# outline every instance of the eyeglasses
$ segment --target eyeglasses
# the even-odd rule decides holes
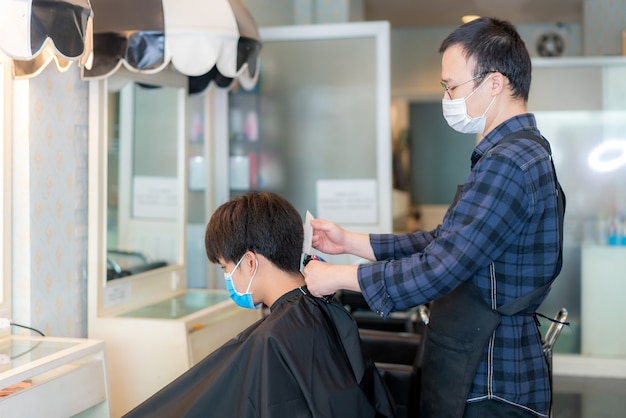
[[[484,74],[480,74],[480,75],[474,77],[468,80],[451,87],[448,87],[446,83],[442,80],[440,83],[444,91],[445,94],[446,92],[451,100],[452,98],[451,94],[454,89],[484,76]]]
[[[446,83],[442,81],[440,83],[444,91],[445,94],[446,92],[451,100],[452,98],[451,93],[454,89],[477,79],[481,78],[490,73],[497,72],[495,71],[487,71],[472,78],[468,80],[451,87],[448,87]]]

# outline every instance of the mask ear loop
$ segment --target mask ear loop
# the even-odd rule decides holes
[[[490,103],[482,115],[482,117],[484,117],[491,107],[495,100],[495,98],[498,96],[493,96],[491,101]]]
[[[491,73],[488,77],[483,80],[477,88],[472,91],[469,95],[464,98],[464,102],[465,101],[468,99],[482,87],[487,80],[492,77]]]
[[[258,259],[255,259],[256,263],[256,266],[251,278],[248,286],[245,293],[249,293],[249,292],[252,282],[254,279],[258,270],[259,264]]]
[[[225,273],[225,277],[231,278],[232,280],[232,276],[239,266],[245,256],[245,253],[244,256],[242,256],[236,264],[234,268],[233,268],[231,272],[227,272]]]
[[[492,76],[491,73],[473,92],[464,99],[465,101],[470,97],[484,85],[484,83],[488,81]],[[485,117],[486,114],[494,103],[496,96],[493,96],[488,106],[485,110],[481,116],[481,117]]]

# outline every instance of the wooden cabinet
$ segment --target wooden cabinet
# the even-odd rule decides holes
[[[108,299],[108,308],[89,318],[89,336],[106,341],[111,398],[112,417],[119,417],[139,404],[261,317],[260,311],[243,309],[234,304],[225,290],[193,289],[182,288],[170,293],[159,291],[158,287],[150,286],[157,284],[158,280],[152,281],[140,291],[138,277],[128,281],[108,284],[102,291]],[[136,293],[153,296],[151,301],[147,299],[139,303],[132,303],[139,298],[130,296]]]
[[[110,417],[110,412],[104,346],[103,341],[91,340],[43,337],[9,336],[0,340],[0,407],[0,416],[7,418],[14,417]]]

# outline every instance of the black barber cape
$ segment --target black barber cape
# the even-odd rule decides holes
[[[126,418],[145,417],[210,417],[227,418],[250,417],[339,417],[343,418],[390,417],[394,414],[384,384],[373,363],[362,354],[357,326],[353,318],[337,301],[314,298],[303,288],[288,292],[273,304],[269,315],[249,327],[127,414]]]

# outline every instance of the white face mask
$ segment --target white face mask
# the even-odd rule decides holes
[[[479,134],[484,132],[486,124],[486,114],[495,100],[495,95],[492,99],[489,105],[481,116],[474,118],[470,117],[467,112],[466,100],[476,92],[489,77],[474,90],[466,98],[452,99],[442,99],[442,108],[444,117],[449,126],[458,132],[469,134]]]

